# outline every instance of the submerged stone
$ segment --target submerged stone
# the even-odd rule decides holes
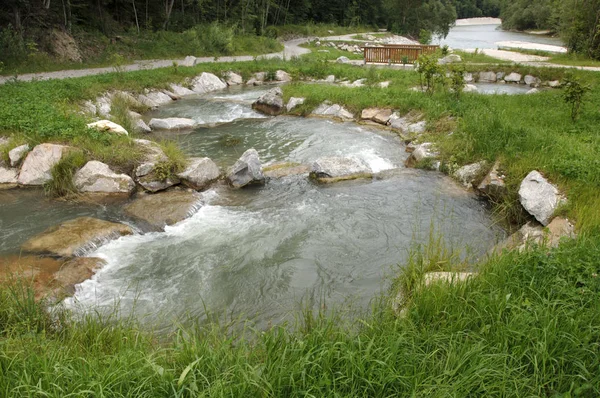
[[[77,255],[87,248],[93,247],[97,244],[105,242],[109,240],[115,239],[123,235],[128,235],[133,233],[132,229],[126,225],[102,220],[90,217],[80,217],[52,227],[30,239],[22,245],[22,250],[25,252],[45,254],[62,257],[69,257]]]
[[[155,230],[163,230],[165,226],[172,225],[189,217],[196,211],[199,206],[200,197],[198,193],[179,190],[174,190],[155,194],[147,194],[136,199],[124,207],[125,214],[140,221]]]

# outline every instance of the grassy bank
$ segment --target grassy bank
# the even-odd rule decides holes
[[[305,316],[294,332],[284,326],[258,331],[234,332],[217,328],[179,331],[160,339],[127,320],[89,318],[75,321],[63,312],[51,316],[19,289],[2,287],[0,293],[0,395],[13,397],[30,396],[62,397],[67,396],[222,397],[295,397],[472,396],[520,397],[524,396],[591,397],[600,395],[600,285],[599,277],[600,234],[586,235],[551,252],[536,250],[524,254],[511,253],[482,264],[480,276],[462,285],[442,285],[415,289],[403,317],[395,317],[385,299],[369,314],[351,326],[333,317]]]
[[[82,62],[74,62],[62,61],[37,48],[16,43],[11,54],[0,55],[0,60],[3,64],[0,74],[9,75],[70,69],[79,69],[106,66],[118,66],[132,63],[138,60],[173,59],[182,59],[189,54],[198,57],[209,56],[214,57],[234,55],[260,55],[281,51],[284,47],[275,38],[237,33],[233,28],[217,24],[201,25],[183,32],[159,31],[142,31],[138,34],[134,33],[124,33],[111,39],[98,32],[88,31],[74,32],[74,38],[82,58]]]

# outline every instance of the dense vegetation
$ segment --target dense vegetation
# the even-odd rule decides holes
[[[31,294],[17,287],[0,287],[0,395],[8,397],[54,397],[77,396],[114,397],[386,397],[394,396],[463,397],[597,397],[600,393],[600,284],[599,272],[600,240],[596,235],[583,237],[548,253],[544,250],[506,254],[481,265],[481,274],[464,285],[416,287],[402,317],[395,316],[385,298],[373,311],[353,324],[330,316],[314,316],[308,310],[294,330],[281,326],[262,331],[214,328],[179,331],[169,336],[154,336],[140,329],[132,322],[111,317],[100,319],[94,316],[76,321],[63,313],[48,315],[42,305],[34,302]]]
[[[500,10],[504,28],[521,30],[532,29],[548,29],[559,33],[571,51],[581,53],[595,59],[600,59],[600,0],[521,0],[513,1],[506,1]]]

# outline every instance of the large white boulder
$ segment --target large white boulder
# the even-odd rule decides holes
[[[336,61],[337,63],[342,64],[346,64],[350,63],[349,57],[341,56],[336,59]]]
[[[504,77],[504,81],[510,83],[518,83],[521,81],[522,77],[522,75],[515,72],[513,72],[508,75]]]
[[[480,72],[479,75],[479,82],[482,83],[495,83],[497,80],[497,75],[496,73],[492,71],[487,71],[489,72]]]
[[[292,77],[285,71],[281,70],[277,70],[275,74],[275,80],[279,82],[288,82],[292,81]]]
[[[525,84],[530,86],[533,87],[539,87],[541,83],[541,80],[538,78],[531,75],[526,75],[524,78],[524,80]]]
[[[215,75],[204,71],[201,75],[196,77],[192,82],[192,89],[194,92],[202,94],[215,91],[220,90],[227,88],[227,84]]]
[[[343,107],[338,104],[332,104],[328,102],[324,102],[312,112],[312,115],[320,116],[324,116],[338,118],[344,120],[353,120],[355,116]]]
[[[148,126],[153,130],[170,130],[168,131],[177,130],[189,130],[194,128],[197,124],[196,120],[185,118],[166,118],[164,119],[154,118],[150,120]]]
[[[21,162],[30,149],[29,145],[25,144],[16,147],[9,151],[9,156],[10,166],[13,167],[17,167]]]
[[[538,171],[534,170],[527,175],[521,183],[518,194],[520,202],[527,212],[536,218],[544,226],[548,225],[553,215],[557,209],[564,201],[564,199],[559,192],[558,188],[545,179]]]
[[[289,112],[291,111],[298,106],[305,103],[305,98],[293,97],[291,97],[288,102],[286,106],[286,110]]]
[[[229,71],[225,76],[226,83],[230,86],[239,85],[243,84],[243,80],[242,76],[238,74],[231,71]]]
[[[18,179],[18,183],[22,185],[30,185],[37,186],[42,185],[52,179],[51,172],[53,167],[57,164],[70,148],[68,146],[44,143],[36,146],[26,157],[21,168]]]
[[[236,188],[240,188],[249,185],[264,184],[265,180],[265,177],[262,171],[262,167],[258,153],[254,148],[252,148],[247,150],[233,166],[229,171],[227,178],[232,186]]]
[[[159,106],[165,105],[170,103],[174,100],[169,95],[161,91],[151,91],[144,95],[148,98],[148,99]]]
[[[209,185],[220,177],[220,171],[218,167],[210,158],[205,157],[203,158],[191,158],[188,165],[184,171],[178,174],[178,176],[184,184],[194,189],[199,190],[206,189]]]
[[[103,132],[111,133],[121,135],[128,135],[127,130],[118,124],[113,122],[109,120],[102,120],[87,124],[88,128],[97,130]]]
[[[131,193],[135,188],[135,184],[132,178],[125,174],[118,174],[112,171],[108,165],[98,161],[89,161],[79,170],[74,174],[74,184],[80,192],[99,193]]]

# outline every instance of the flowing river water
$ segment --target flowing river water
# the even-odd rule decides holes
[[[366,308],[407,257],[411,246],[428,241],[432,225],[441,234],[448,245],[462,249],[464,257],[483,255],[505,232],[493,223],[484,203],[451,179],[437,172],[407,169],[402,165],[407,156],[404,145],[395,134],[354,124],[315,118],[266,117],[253,111],[250,103],[268,88],[244,88],[182,99],[152,112],[148,117],[191,117],[205,124],[190,133],[162,133],[159,138],[176,140],[190,156],[209,156],[226,170],[248,147],[256,148],[263,163],[284,161],[308,164],[324,156],[354,157],[364,161],[377,173],[377,178],[324,185],[315,184],[302,175],[270,180],[264,187],[234,190],[221,183],[203,193],[197,212],[189,218],[160,232],[138,233],[112,241],[86,254],[103,258],[108,263],[94,277],[78,286],[74,297],[66,301],[68,306],[79,309],[119,309],[123,315],[132,314],[167,330],[176,322],[207,319],[207,312],[239,319],[251,319],[261,326],[290,319],[303,304],[313,308],[320,306]],[[0,246],[0,254],[14,253],[27,238],[58,222],[84,215],[136,224],[121,214],[119,205],[101,205],[52,202],[42,199],[40,191],[0,192],[1,227],[5,236]]]

